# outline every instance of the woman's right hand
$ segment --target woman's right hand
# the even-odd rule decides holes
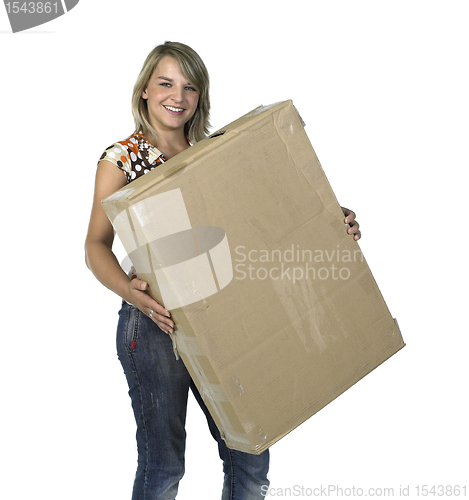
[[[171,318],[170,312],[168,311],[150,296],[147,291],[148,287],[147,283],[138,279],[132,279],[129,284],[129,290],[131,299],[131,303],[141,311],[152,319],[162,331],[169,334],[174,333],[174,323]]]

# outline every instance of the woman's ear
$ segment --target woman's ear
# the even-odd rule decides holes
[[[147,99],[148,97],[147,93],[147,89],[145,89],[142,93],[142,97],[143,99]]]

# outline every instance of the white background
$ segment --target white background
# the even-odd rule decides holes
[[[56,20],[23,33],[12,34],[5,11],[0,9],[1,94],[2,260],[3,264],[1,453],[4,457],[0,493],[3,499],[129,500],[136,461],[133,417],[125,379],[115,353],[114,336],[120,299],[100,285],[85,266],[83,247],[91,204],[96,164],[104,148],[134,131],[130,103],[133,84],[149,50],[166,40],[181,41],[196,48],[211,73],[213,131],[259,105],[292,98],[306,124],[306,130],[340,203],[355,210],[363,232],[361,247],[392,313],[398,319],[407,347],[271,448],[271,486],[280,497],[281,488],[333,486],[349,488],[393,487],[398,497],[400,487],[426,484],[459,485],[467,483],[467,252],[467,155],[469,102],[467,1],[351,1],[225,2],[82,0],[72,11]],[[191,398],[188,417],[187,470],[178,499],[219,499],[222,474],[217,452],[198,407]]]

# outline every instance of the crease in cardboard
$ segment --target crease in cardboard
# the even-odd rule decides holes
[[[314,168],[311,163],[311,162],[300,167],[295,159],[295,155],[291,153],[287,140],[279,133],[280,129],[287,137],[299,133],[306,135],[304,128],[304,123],[295,108],[296,116],[300,122],[301,126],[295,126],[292,120],[293,118],[285,109],[281,109],[276,119],[276,125],[275,130],[280,140],[285,145],[291,160],[295,166],[297,174],[300,179],[300,174],[307,182],[320,199],[324,209],[328,211],[332,215],[336,216],[336,211],[329,208],[329,204],[324,201],[321,191],[308,173],[309,168]],[[321,165],[313,149],[311,147],[312,154],[321,172],[324,173]],[[332,190],[328,194],[332,194],[334,201],[338,203]],[[325,182],[330,185],[324,175]],[[282,122],[280,126],[278,126],[278,122]]]
[[[297,112],[296,116],[300,122],[301,126],[293,123],[292,118],[290,114],[285,114],[284,110],[280,110],[279,114],[271,117],[274,123],[274,129],[279,140],[283,145],[287,153],[289,159],[295,167],[295,171],[300,182],[303,178],[320,199],[322,207],[322,212],[325,210],[335,217],[336,217],[336,210],[330,210],[329,205],[325,203],[320,190],[311,177],[307,173],[305,169],[309,166],[308,164],[300,166],[296,160],[296,155],[292,153],[291,149],[288,142],[284,136],[288,137],[300,133],[305,134],[304,129],[304,124],[301,118]],[[319,161],[315,155],[318,165],[322,171]],[[292,231],[296,230],[298,228],[294,228]]]
[[[322,210],[321,212],[313,216],[312,216],[304,222],[298,226],[293,227],[287,232],[286,232],[282,235],[282,239],[285,239],[292,234],[300,230],[304,227],[308,225],[318,217],[324,214]]]
[[[283,145],[287,152],[287,155],[291,160],[295,167],[296,172],[299,179],[304,178],[308,183],[314,190],[314,185],[310,181],[305,174],[304,170],[298,164],[295,159],[295,155],[291,151],[289,144],[285,139],[280,132],[281,131],[286,135],[291,137],[297,132],[297,128],[295,128],[293,122],[289,119],[286,123],[284,118],[280,112],[279,115],[274,116],[272,115],[271,117],[274,124],[274,129],[278,138]],[[284,123],[279,123],[283,117]],[[288,114],[286,118],[289,118]]]

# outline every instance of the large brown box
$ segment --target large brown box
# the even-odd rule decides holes
[[[141,278],[149,283],[152,296],[170,310],[178,329],[172,339],[229,447],[257,455],[310,417],[404,346],[398,326],[389,311],[356,241],[346,233],[343,214],[309,141],[300,118],[290,100],[275,105],[257,108],[104,200],[103,205]]]

